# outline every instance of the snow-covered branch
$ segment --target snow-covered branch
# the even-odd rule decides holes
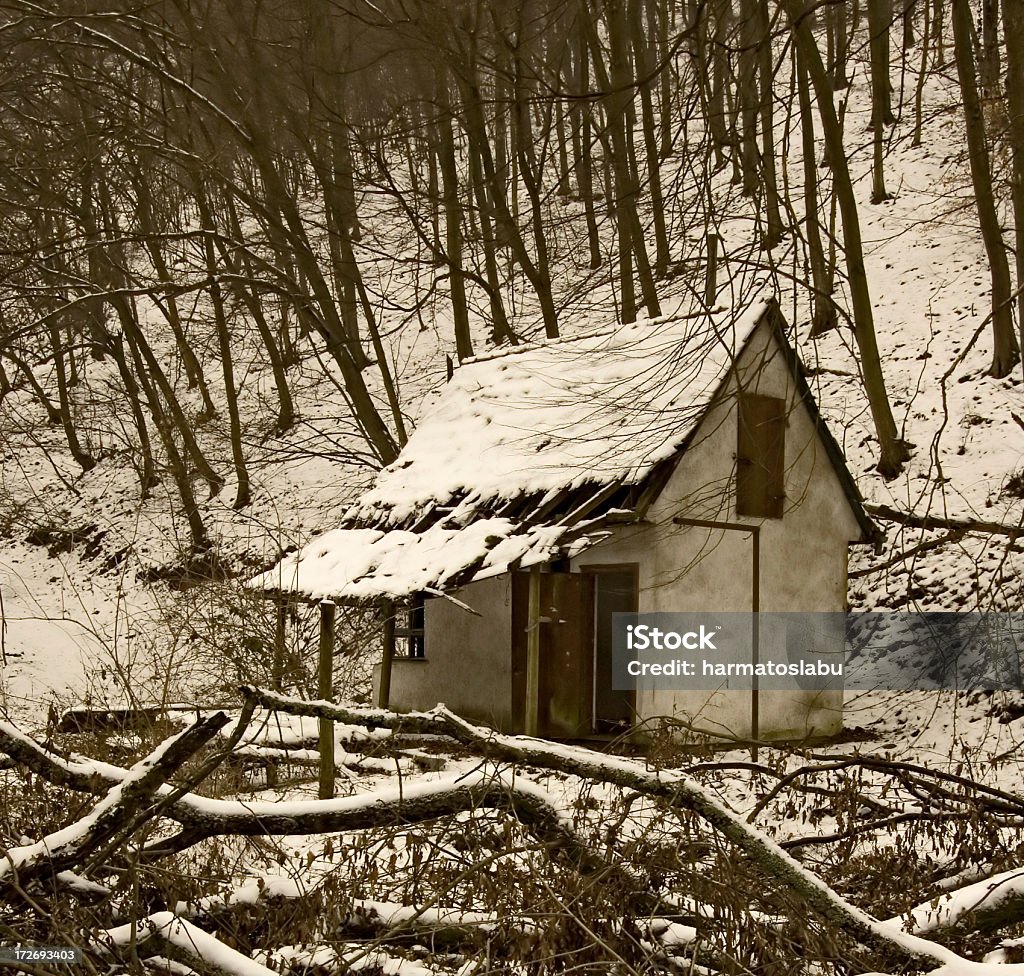
[[[443,732],[488,758],[550,769],[598,782],[607,783],[662,799],[673,807],[694,812],[741,849],[762,871],[801,896],[808,906],[830,923],[889,958],[915,966],[940,965],[961,959],[957,954],[923,938],[903,932],[899,926],[879,921],[845,900],[778,845],[742,819],[694,781],[680,774],[652,771],[629,759],[601,754],[586,749],[528,737],[502,735],[467,722],[440,705],[429,712],[403,715],[343,708],[324,702],[307,702],[248,687],[242,693],[264,707],[357,724],[361,721],[374,726],[387,726],[403,731]]]
[[[118,834],[131,828],[140,815],[150,816],[145,809],[154,796],[166,784],[166,780],[218,732],[229,720],[222,711],[199,720],[187,729],[165,741],[155,750],[130,768],[88,815],[34,843],[10,849],[0,863],[0,883],[23,885],[28,878],[44,871],[56,873],[80,864]]]

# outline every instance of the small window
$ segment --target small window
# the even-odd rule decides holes
[[[750,394],[740,394],[738,408],[737,473],[737,515],[744,516],[782,519],[784,506],[786,404],[782,398]]]
[[[424,601],[422,595],[416,595],[411,601],[399,618],[395,633],[396,640],[404,640],[406,644],[406,653],[409,658],[425,658],[425,650]]]

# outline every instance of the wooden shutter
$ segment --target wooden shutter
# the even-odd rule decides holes
[[[740,394],[738,408],[737,473],[737,515],[778,519],[783,516],[784,500],[786,405],[782,398],[750,394]]]

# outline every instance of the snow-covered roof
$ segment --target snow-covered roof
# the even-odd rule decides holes
[[[602,532],[589,537],[571,525],[525,526],[507,518],[484,518],[457,529],[440,522],[420,532],[399,529],[388,531],[367,528],[335,529],[320,536],[299,551],[284,558],[277,566],[249,583],[260,589],[300,595],[308,599],[338,599],[355,602],[404,597],[417,592],[440,592],[469,578],[480,579],[506,572],[510,565],[529,566],[581,550],[603,536]]]
[[[344,526],[324,534],[249,583],[255,588],[314,599],[369,600],[442,590],[511,569],[572,555],[606,537],[600,520],[628,499],[627,509],[652,473],[670,463],[692,434],[743,347],[771,305],[762,299],[739,311],[661,317],[572,338],[513,348],[465,361],[428,405],[398,459],[380,472],[373,487],[348,511]]]
[[[511,349],[464,362],[423,413],[421,421],[396,461],[381,471],[375,483],[346,516],[353,523],[381,528],[412,527],[428,509],[451,507],[450,520],[460,522],[460,512],[489,511],[525,495],[561,491],[588,484],[639,483],[658,462],[672,456],[698,422],[729,367],[767,308],[767,301],[756,301],[741,312],[657,318],[578,337]]]

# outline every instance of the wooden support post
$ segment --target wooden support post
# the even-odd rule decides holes
[[[707,261],[704,302],[708,310],[714,308],[717,290],[718,253],[719,239],[718,234],[712,233],[707,236],[706,242],[707,252]]]
[[[335,620],[335,604],[329,600],[324,600],[319,603],[320,611],[318,695],[321,700],[330,701],[333,697],[333,671]],[[320,761],[319,772],[319,798],[324,799],[333,799],[335,782],[334,739],[333,721],[321,717],[318,721]]]
[[[533,566],[530,572],[527,624],[527,655],[525,717],[525,734],[532,736],[538,735],[539,691],[540,649],[540,591],[541,587],[540,566]]]
[[[378,693],[378,707],[389,708],[392,671],[392,666],[395,650],[395,606],[392,600],[383,600],[381,606],[383,617],[383,648]]]
[[[271,679],[273,689],[279,692],[283,690],[283,680],[286,643],[286,626],[288,607],[287,601],[282,598],[275,601],[275,608],[276,614],[275,629],[274,654]]]
[[[288,601],[284,598],[278,598],[275,602],[275,627],[274,650],[271,679],[272,689],[278,692],[283,691],[283,682],[286,645],[286,630],[288,607]],[[276,788],[279,783],[277,761],[273,759],[268,759],[266,767],[266,783],[268,788]]]

